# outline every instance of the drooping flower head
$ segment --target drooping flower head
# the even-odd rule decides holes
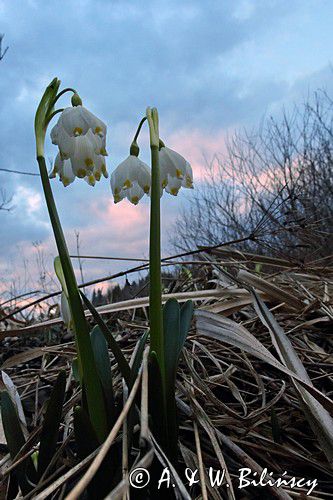
[[[176,196],[181,187],[188,188],[193,188],[193,174],[192,169],[188,161],[181,155],[177,152],[165,146],[163,142],[160,139],[160,150],[159,154],[161,187],[166,190],[169,194]]]
[[[129,156],[122,162],[118,165],[111,175],[111,188],[113,193],[115,204],[126,197],[130,202],[136,205],[145,194],[149,194],[151,182],[151,178],[150,169],[147,164],[142,161],[138,158],[139,149],[136,143],[132,143]]]
[[[111,186],[115,203],[117,203],[126,198],[132,203],[136,205],[145,194],[150,195],[151,177],[151,172],[149,167],[138,158],[139,152],[139,148],[135,139],[131,145],[130,154],[122,163],[121,162],[111,174]],[[169,194],[176,196],[181,187],[188,188],[193,188],[193,174],[192,169],[188,161],[178,153],[167,147],[160,140],[159,155],[160,181],[161,185],[161,197],[164,189]]]
[[[58,167],[61,161],[65,162],[70,161],[66,164],[67,174],[70,166],[72,170],[72,175],[66,177],[72,178],[72,176],[86,179],[90,185],[94,185],[96,180],[100,180],[102,174],[106,177],[108,176],[105,163],[104,156],[107,156],[106,147],[106,125],[91,112],[82,106],[82,102],[78,95],[74,94],[72,101],[73,106],[64,109],[61,114],[57,123],[51,131],[51,142],[59,147],[59,157],[56,161],[54,167],[51,177],[53,177],[58,173],[60,178],[61,169]]]

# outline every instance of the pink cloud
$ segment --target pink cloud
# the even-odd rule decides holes
[[[98,202],[93,202],[88,210],[93,214],[93,220],[96,222],[82,231],[82,238],[89,240],[98,248],[109,254],[115,254],[115,252],[125,257],[135,257],[141,254],[148,244],[149,218],[149,204],[141,202],[136,207],[126,200],[114,205],[113,199],[109,198],[100,198]]]
[[[205,177],[206,163],[213,160],[215,155],[219,155],[226,152],[226,142],[227,134],[226,130],[218,130],[209,134],[199,129],[185,129],[184,129],[168,135],[167,140],[167,145],[181,154],[191,163],[193,170],[194,180],[203,180]]]

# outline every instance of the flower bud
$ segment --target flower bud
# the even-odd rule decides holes
[[[82,106],[82,101],[80,97],[76,92],[75,95],[74,93],[71,99],[71,102],[73,107],[78,106]]]
[[[139,153],[140,150],[138,145],[136,141],[133,141],[130,148],[130,155],[137,157],[138,157]]]

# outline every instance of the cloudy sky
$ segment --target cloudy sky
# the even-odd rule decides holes
[[[226,134],[237,128],[255,126],[264,114],[278,114],[281,109],[303,101],[308,93],[320,87],[332,92],[333,4],[332,0],[150,0],[56,0],[0,0],[0,32],[5,34],[4,43],[10,47],[0,65],[0,168],[36,172],[33,124],[35,110],[45,86],[56,76],[62,80],[64,86],[76,87],[86,106],[108,124],[108,167],[110,171],[127,156],[131,138],[148,104],[159,109],[161,135],[164,142],[184,155],[192,163],[199,190],[204,160],[223,150]],[[75,230],[80,232],[81,252],[85,254],[136,257],[147,257],[149,204],[144,202],[135,207],[124,201],[117,205],[113,204],[108,180],[92,188],[78,180],[66,189],[56,180],[53,184],[60,215],[71,252],[75,253]],[[37,241],[48,268],[56,252],[39,178],[0,171],[0,187],[13,198],[11,212],[0,211],[0,277],[2,290],[14,280],[18,289],[36,286]],[[167,253],[167,232],[171,231],[179,209],[191,192],[183,193],[175,199],[165,195],[163,201],[164,252]],[[87,280],[123,269],[125,264],[84,261],[84,270]],[[148,161],[147,134],[145,130],[140,143],[143,159]],[[47,157],[53,159],[57,149],[47,140]],[[62,106],[69,105],[64,97]]]

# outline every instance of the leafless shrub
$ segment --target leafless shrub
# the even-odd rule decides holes
[[[2,43],[4,38],[4,34],[0,34],[0,62],[4,57],[9,48],[8,46],[4,49],[3,50]]]
[[[273,252],[302,260],[324,257],[332,253],[333,243],[330,237],[333,227],[333,100],[323,91],[318,91],[303,106],[295,108],[291,114],[284,112],[281,120],[271,118],[265,119],[257,130],[237,132],[227,143],[227,153],[223,157],[217,156],[206,167],[206,177],[202,185],[198,186],[177,223],[177,236],[174,243],[177,248],[188,249],[197,244],[210,245],[239,238],[252,232],[254,240],[241,244],[244,249],[263,252],[265,248]]]

